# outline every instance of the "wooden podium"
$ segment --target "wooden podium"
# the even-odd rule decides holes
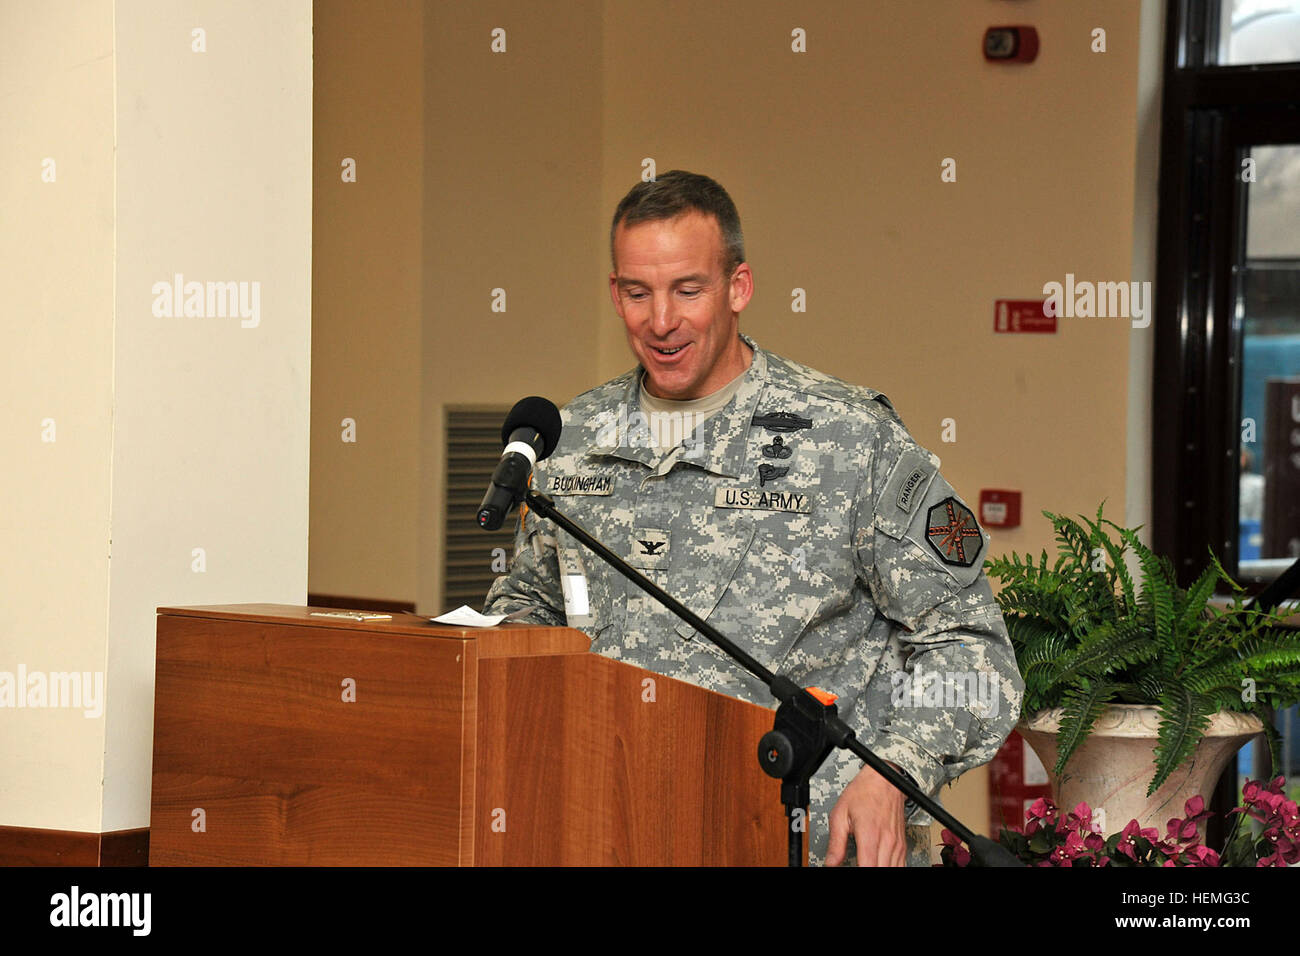
[[[391,621],[356,622],[312,615],[313,607],[254,605],[158,609],[150,864],[159,865],[785,865],[786,839],[778,783],[757,766],[757,742],[772,725],[772,711],[590,653],[588,638],[577,630],[516,625],[482,629],[428,625],[419,617],[395,614]]]

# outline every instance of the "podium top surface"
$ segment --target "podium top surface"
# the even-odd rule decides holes
[[[590,639],[581,632],[571,628],[509,623],[490,628],[480,628],[429,623],[428,618],[408,612],[375,612],[391,614],[391,619],[371,620],[354,620],[344,617],[314,616],[312,612],[364,613],[351,609],[273,604],[252,603],[214,606],[157,607],[157,615],[164,616],[232,620],[258,623],[356,630],[393,636],[405,636],[477,642],[481,653],[517,653],[526,646],[533,653],[583,653],[590,649]]]

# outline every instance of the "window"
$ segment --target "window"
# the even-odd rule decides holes
[[[1284,0],[1226,0],[1222,4],[1216,21],[1218,42],[1213,45],[1214,63],[1220,65],[1258,64],[1300,61],[1300,2]]]
[[[1207,543],[1235,575],[1259,589],[1300,555],[1300,3],[1286,0],[1168,0],[1162,115],[1153,428],[1153,546],[1171,557],[1185,586],[1205,564]],[[1215,797],[1219,812],[1236,803],[1237,774],[1262,776],[1267,749],[1249,748],[1226,774]],[[1300,786],[1300,724],[1293,709],[1275,721],[1284,736],[1284,767],[1293,795]]]

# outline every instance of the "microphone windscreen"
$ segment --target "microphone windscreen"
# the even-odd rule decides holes
[[[530,396],[518,401],[506,417],[501,433],[503,445],[508,443],[513,432],[520,427],[530,427],[539,433],[544,443],[537,456],[539,460],[548,457],[557,446],[562,429],[561,416],[556,405],[544,397]]]

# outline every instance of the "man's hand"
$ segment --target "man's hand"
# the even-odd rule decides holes
[[[857,865],[862,866],[904,866],[906,862],[906,844],[903,810],[905,796],[869,766],[865,766],[845,789],[830,814],[830,831],[826,866],[839,866],[845,859],[848,835],[853,834],[857,850]]]

